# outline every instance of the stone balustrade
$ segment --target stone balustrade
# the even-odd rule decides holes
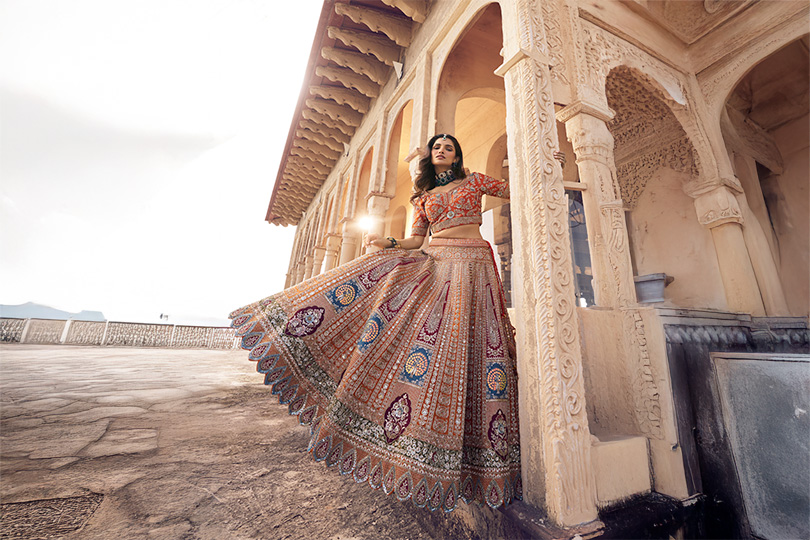
[[[232,329],[223,327],[189,326],[109,321],[101,322],[66,320],[0,318],[0,342],[39,344],[54,344],[175,348],[239,349],[239,340]]]

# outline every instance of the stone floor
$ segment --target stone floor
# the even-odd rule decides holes
[[[414,521],[412,506],[361,485],[311,460],[305,453],[309,435],[267,389],[242,351],[170,350],[0,344],[0,538],[128,539],[132,538],[201,539],[302,538],[347,539],[396,538],[428,539],[434,536]]]

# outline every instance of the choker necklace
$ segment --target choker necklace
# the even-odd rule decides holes
[[[434,182],[436,187],[448,185],[450,183],[456,180],[456,178],[452,170],[453,169],[449,169],[444,172],[440,174],[436,175]]]

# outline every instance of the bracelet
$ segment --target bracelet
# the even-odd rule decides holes
[[[385,238],[391,242],[391,246],[388,248],[395,248],[399,246],[399,242],[393,237],[387,237],[388,238]]]

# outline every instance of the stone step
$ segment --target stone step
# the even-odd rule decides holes
[[[628,498],[633,495],[650,492],[651,488],[648,442],[647,437],[637,436],[592,436],[592,463],[596,481],[598,506],[603,507]]]

